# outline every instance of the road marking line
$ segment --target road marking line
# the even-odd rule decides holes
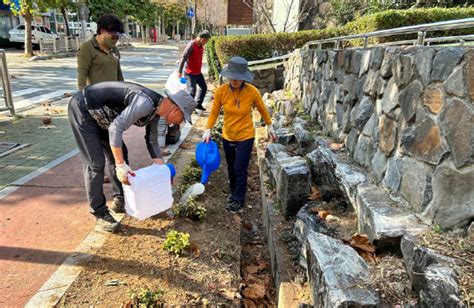
[[[12,92],[12,96],[15,97],[23,96],[29,94],[40,91],[42,91],[45,89],[35,88],[27,88],[29,89],[25,89],[17,91]]]
[[[33,97],[15,102],[14,101],[15,110],[17,111],[21,111],[21,109],[25,109],[31,106],[32,105],[38,104],[46,100],[49,100],[58,98],[63,97],[65,93],[72,92],[65,89],[64,90],[60,90],[48,93],[38,96]]]

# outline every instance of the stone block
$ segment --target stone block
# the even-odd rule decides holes
[[[354,75],[359,75],[359,73],[361,69],[362,56],[362,52],[359,50],[353,50],[352,54],[351,65],[351,73],[356,74]]]
[[[372,49],[370,63],[370,67],[375,70],[379,70],[380,68],[384,57],[385,49],[381,47],[377,47]]]
[[[402,179],[401,160],[395,157],[393,157],[388,160],[387,167],[384,179],[383,180],[383,185],[396,192],[400,189],[401,179]]]
[[[464,78],[462,69],[460,68],[456,68],[453,72],[448,78],[444,85],[444,90],[445,88],[446,93],[454,95],[460,97],[465,97],[466,86],[464,82]]]
[[[377,292],[373,288],[369,274],[369,268],[362,258],[350,246],[346,245],[340,241],[320,233],[310,232],[307,239],[306,247],[307,251],[306,253],[308,264],[308,277],[312,295],[313,303],[315,307],[341,308],[346,307],[376,307],[379,301]]]
[[[364,126],[362,132],[362,134],[370,138],[372,138],[374,134],[374,130],[378,125],[378,121],[377,117],[375,113],[372,113],[371,117],[370,118]]]
[[[299,210],[296,216],[296,220],[294,226],[293,233],[297,239],[301,244],[305,242],[310,232],[314,232],[321,233],[326,235],[330,235],[330,231],[317,215],[309,210],[315,206],[312,204],[307,204]]]
[[[455,99],[445,108],[440,117],[440,126],[443,134],[451,150],[456,167],[460,168],[474,161],[474,112],[472,108],[470,108],[460,100]]]
[[[355,152],[355,147],[357,143],[358,137],[359,135],[357,130],[352,128],[346,138],[345,143],[346,147],[353,156],[354,150]]]
[[[423,287],[420,291],[419,296],[421,307],[465,307],[464,303],[462,302],[460,289],[458,285],[456,272],[451,268],[445,266],[435,265],[431,265],[426,268],[424,275],[425,275],[425,281]]]
[[[404,118],[407,123],[413,122],[415,116],[418,104],[420,104],[422,91],[423,91],[423,86],[419,80],[415,80],[407,86],[407,87],[400,91],[399,96],[399,102],[402,112]]]
[[[399,92],[398,87],[394,79],[395,78],[393,78],[389,80],[389,81],[382,97],[381,104],[383,112],[387,114],[390,114],[392,110],[399,106]]]
[[[472,104],[474,104],[474,51],[471,50],[466,53],[466,63],[464,71],[466,82],[467,90]]]
[[[351,73],[352,65],[351,61],[352,57],[352,54],[354,50],[346,49],[343,50],[345,59],[344,62],[344,71],[346,74],[350,74]]]
[[[410,82],[413,77],[415,73],[415,55],[416,49],[411,48],[403,51],[397,56],[392,68],[394,79],[398,87],[401,87],[406,85]]]
[[[434,114],[438,114],[442,109],[444,105],[444,100],[445,100],[443,91],[442,90],[439,86],[433,85],[429,85],[425,90],[423,94],[423,104],[428,107],[430,111]]]
[[[344,193],[345,198],[349,200],[351,205],[354,205],[355,203],[357,192],[357,188],[359,185],[367,182],[367,177],[363,174],[355,170],[347,164],[336,161],[335,175],[338,183],[339,187]]]
[[[383,81],[378,71],[370,70],[367,75],[364,86],[364,94],[368,95],[374,98],[377,98],[380,93],[382,86],[380,85],[384,82]]]
[[[343,84],[342,89],[345,96],[345,102],[351,104],[356,101],[357,98],[356,93],[356,89],[355,85],[357,81],[355,77],[350,75],[345,75],[343,79]]]
[[[386,168],[387,168],[387,158],[383,152],[379,151],[377,151],[374,155],[372,159],[371,166],[372,164],[372,170],[376,180],[378,184],[379,183],[383,180]]]
[[[362,100],[352,109],[351,114],[351,125],[359,130],[362,130],[364,126],[374,112],[374,104],[372,100],[369,96],[364,96]]]
[[[390,156],[396,145],[397,139],[397,122],[393,120],[389,117],[383,114],[380,118],[378,127],[379,131],[379,145],[380,149],[384,152],[386,156]]]
[[[426,164],[415,159],[405,156],[402,160],[402,168],[401,193],[410,204],[415,211],[419,213],[423,211],[432,199],[433,194],[432,183],[433,168]]]
[[[374,147],[371,138],[367,137],[363,135],[360,135],[354,153],[353,157],[354,161],[367,168],[371,167],[371,162],[373,157],[374,151]]]
[[[414,138],[403,138],[402,143],[405,152],[418,159],[431,164],[436,165],[440,162],[444,154],[448,151],[442,141],[440,129],[430,117],[426,117],[422,122],[417,124],[413,129]]]
[[[440,255],[433,250],[422,246],[418,244],[415,237],[410,235],[404,235],[401,240],[400,247],[405,265],[410,281],[410,288],[417,292],[418,292],[424,288],[425,280],[425,270],[431,265],[436,265],[451,266],[455,264],[454,260],[445,256]]]
[[[474,179],[474,165],[458,170],[452,163],[448,161],[437,167],[433,175],[432,186],[432,192],[433,196],[432,200],[428,205],[422,215],[422,219],[428,223],[439,225],[444,228],[449,229],[467,226],[474,218],[474,191],[473,187]]]
[[[359,74],[359,78],[367,72],[369,68],[370,64],[371,54],[371,50],[361,50],[362,55],[360,69]]]
[[[303,124],[299,123],[295,123],[293,127],[294,128],[294,132],[295,138],[300,148],[301,149],[305,152],[310,152],[314,150],[316,146],[315,141],[314,135],[312,133],[305,129]]]
[[[275,133],[277,137],[277,142],[284,145],[288,145],[292,143],[295,139],[293,128],[280,128],[276,130]]]
[[[278,112],[274,114],[272,121],[273,126],[275,130],[276,130],[285,126],[286,126],[288,121],[286,117],[280,113],[279,114]]]
[[[312,177],[314,182],[318,187],[321,191],[323,195],[330,196],[342,196],[342,193],[338,185],[337,179],[335,175],[336,161],[337,160],[333,152],[326,147],[319,147],[306,155],[307,158],[310,164],[311,172]]]
[[[420,223],[414,214],[409,210],[397,207],[397,203],[391,199],[385,191],[373,184],[368,184],[358,186],[357,197],[358,229],[360,233],[367,234],[368,238],[372,242],[379,248],[394,246],[398,246],[403,235],[408,234],[415,235],[424,232],[429,231],[428,227]]]
[[[311,173],[306,160],[299,156],[277,155],[276,160],[277,168],[276,187],[277,203],[281,206],[283,215],[287,218],[294,216],[305,203],[310,192],[311,180]]]
[[[277,175],[277,168],[276,159],[278,155],[282,155],[287,156],[287,148],[281,144],[277,143],[272,143],[267,145],[265,153],[265,171],[268,173],[270,181],[274,184],[276,183]]]
[[[425,86],[429,84],[431,80],[432,63],[435,52],[434,48],[428,47],[426,48],[420,48],[417,53],[415,57],[415,61],[417,70],[423,84]]]
[[[392,66],[394,61],[397,54],[397,53],[396,49],[388,48],[385,51],[382,63],[381,64],[380,72],[383,78],[389,78],[393,75],[392,72]]]
[[[463,47],[446,47],[448,48],[443,48],[438,51],[437,52],[433,60],[433,67],[431,75],[431,81],[445,81],[452,72],[454,68],[461,60],[464,54]]]

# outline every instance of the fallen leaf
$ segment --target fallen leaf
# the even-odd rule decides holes
[[[189,149],[193,148],[193,145],[190,143],[182,143],[179,147],[179,148],[184,149]]]
[[[321,199],[322,195],[322,194],[317,187],[313,185],[312,187],[311,185],[311,193],[308,197],[308,200],[317,200]]]
[[[250,299],[246,298],[243,299],[243,304],[245,308],[254,308],[258,307],[255,303],[255,302]]]
[[[330,212],[329,211],[321,210],[322,211],[318,211],[318,213],[317,213],[319,217],[320,218],[324,220],[325,220],[328,215],[330,215]]]
[[[229,300],[233,300],[235,297],[236,292],[233,290],[231,290],[223,288],[224,289],[219,289],[220,294],[224,297]]]
[[[244,289],[243,294],[246,298],[255,299],[260,299],[264,297],[265,295],[265,286],[257,284],[253,284],[251,285],[250,285]]]
[[[374,253],[370,253],[365,251],[358,251],[359,254],[366,262],[371,263],[377,263],[378,261],[376,255]]]
[[[247,273],[254,274],[268,267],[270,265],[266,262],[262,262],[258,265],[248,266],[245,268]]]
[[[364,235],[356,234],[354,235],[353,235],[349,243],[349,245],[355,248],[357,248],[370,253],[374,253],[376,249],[369,241],[367,235],[363,234]]]
[[[235,224],[240,225],[241,221],[241,217],[238,215],[233,215],[234,220]]]
[[[200,255],[200,249],[198,245],[194,243],[191,243],[189,248],[192,253],[193,253],[195,257],[199,257]]]
[[[246,229],[250,231],[251,229],[252,231],[252,224],[245,222],[244,222],[242,226]]]
[[[344,143],[330,143],[329,148],[330,146],[330,149],[334,151],[338,151],[344,147]]]

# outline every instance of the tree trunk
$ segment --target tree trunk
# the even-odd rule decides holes
[[[64,20],[66,32],[66,36],[69,37],[70,35],[70,31],[68,23],[67,14],[66,9],[63,7],[61,7],[60,10]]]
[[[31,57],[34,55],[32,45],[32,15],[30,12],[26,12],[23,16],[25,23],[25,37],[24,52],[25,56]]]
[[[125,16],[124,23],[124,31],[127,36],[129,35],[129,17],[127,16]]]
[[[140,24],[141,28],[142,41],[145,45],[147,36],[146,33],[146,26],[142,24],[141,26]]]

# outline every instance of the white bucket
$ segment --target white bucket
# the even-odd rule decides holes
[[[124,185],[125,209],[127,214],[140,220],[143,220],[171,208],[173,203],[170,169],[165,165],[152,164],[152,165],[135,171],[136,177],[128,176],[130,185]]]

